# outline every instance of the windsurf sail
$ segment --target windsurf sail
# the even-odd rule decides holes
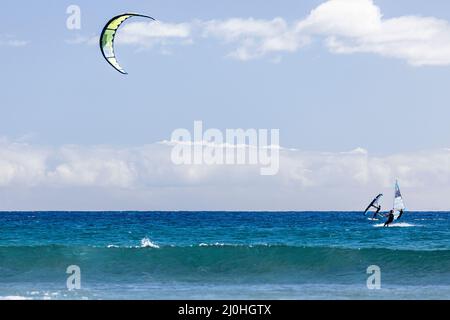
[[[132,13],[126,13],[114,17],[107,22],[102,31],[100,37],[100,48],[103,56],[109,64],[119,72],[123,74],[127,74],[125,70],[121,67],[116,58],[114,47],[114,42],[117,31],[123,22],[128,19],[132,17],[141,17],[153,20],[155,19],[151,17],[144,15]]]
[[[397,220],[399,218],[400,214],[400,212],[405,210],[406,209],[401,192],[399,186],[398,182],[396,179],[395,187],[394,202],[393,206],[394,214],[394,218]]]
[[[378,194],[370,203],[367,207],[364,212],[364,215],[368,214],[367,213],[371,208],[378,209],[379,204],[379,200],[382,198],[383,194]]]

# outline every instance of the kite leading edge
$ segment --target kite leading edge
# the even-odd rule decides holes
[[[119,72],[123,74],[127,74],[117,61],[114,49],[114,41],[116,33],[121,24],[126,20],[132,17],[139,17],[148,18],[152,20],[156,20],[149,16],[138,14],[130,13],[126,13],[114,17],[107,22],[103,29],[101,33],[99,42],[101,51],[103,56],[107,62]]]

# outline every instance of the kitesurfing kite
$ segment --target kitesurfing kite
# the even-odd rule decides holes
[[[114,17],[107,22],[102,31],[100,37],[100,48],[103,56],[111,66],[115,68],[119,72],[123,74],[127,74],[117,61],[114,48],[114,42],[116,33],[121,24],[126,20],[132,17],[141,17],[150,19],[155,21],[155,19],[149,16],[144,15],[140,14],[129,13],[125,13]]]

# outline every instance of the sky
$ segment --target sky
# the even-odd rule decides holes
[[[93,1],[6,1],[1,2],[0,56],[2,61],[0,115],[0,210],[360,210],[379,192],[385,193],[383,208],[390,209],[395,179],[399,180],[409,210],[450,210],[450,117],[448,84],[450,79],[450,2],[442,0],[398,0],[262,1],[114,1],[107,4]],[[170,158],[172,132],[180,127],[192,130],[195,120],[202,120],[204,128],[280,129],[280,170],[276,176],[261,176],[254,166],[173,165]],[[118,31],[115,48],[120,63],[129,74],[121,75],[105,62],[98,47],[98,37],[102,28],[111,17],[124,12],[135,12],[152,16],[157,22],[136,18],[129,19]],[[71,4],[81,8],[80,29],[69,29],[67,9]]]

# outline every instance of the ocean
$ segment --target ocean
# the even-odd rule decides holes
[[[450,299],[450,214],[445,212],[406,212],[400,221],[387,228],[382,227],[382,221],[370,221],[359,212],[0,212],[0,299]],[[69,266],[79,267],[78,289],[69,290],[67,284]],[[372,274],[366,271],[369,266],[379,266],[379,289],[369,289],[367,283]]]

